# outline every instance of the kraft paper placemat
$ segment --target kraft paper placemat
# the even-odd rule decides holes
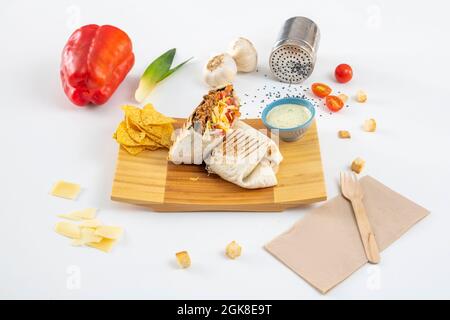
[[[348,277],[368,261],[362,244],[351,205],[346,199],[339,195],[311,212],[295,224],[291,229],[277,237],[265,246],[268,251],[322,293],[327,292]],[[398,239],[412,226],[429,214],[429,211],[411,201],[390,189],[370,176],[360,179],[364,194],[363,202],[380,250],[382,251]],[[381,265],[383,260],[381,255]]]

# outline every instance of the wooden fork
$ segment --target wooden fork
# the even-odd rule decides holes
[[[380,263],[380,256],[378,246],[376,242],[375,236],[372,230],[362,201],[363,195],[362,189],[358,180],[355,174],[348,172],[341,172],[340,176],[341,188],[343,196],[351,202],[360,234],[366,255],[370,263],[375,264]]]

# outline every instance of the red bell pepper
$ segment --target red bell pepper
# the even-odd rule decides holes
[[[125,32],[113,26],[106,25],[102,26],[91,24],[82,27],[76,30],[69,39],[63,50],[60,72],[63,87],[66,95],[73,103],[79,106],[84,106],[88,104],[100,105],[106,102],[112,95],[128,73],[134,64],[134,57],[131,40]]]

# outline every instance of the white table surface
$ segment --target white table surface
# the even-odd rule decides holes
[[[216,1],[31,1],[2,1],[0,13],[0,86],[1,96],[0,236],[0,298],[239,298],[299,299],[384,298],[450,298],[449,165],[450,112],[449,99],[449,4],[444,1],[258,1],[227,1],[226,5]],[[118,145],[110,138],[122,115],[120,104],[134,103],[132,96],[140,75],[151,60],[167,49],[177,47],[177,62],[194,55],[195,60],[157,88],[148,99],[161,111],[172,116],[187,116],[207,89],[202,81],[201,68],[211,53],[224,51],[233,37],[244,36],[252,40],[260,53],[259,74],[238,75],[235,85],[238,93],[252,93],[265,84],[280,87],[273,79],[264,77],[269,53],[284,20],[295,15],[304,15],[317,21],[322,33],[316,70],[305,86],[321,80],[350,95],[363,88],[370,98],[366,104],[350,103],[350,107],[332,115],[322,110],[318,124],[327,191],[330,198],[338,193],[337,182],[338,172],[346,168],[354,157],[360,156],[367,160],[366,173],[432,211],[430,215],[384,252],[379,267],[365,266],[324,297],[263,249],[263,245],[306,215],[311,208],[302,208],[280,213],[152,213],[143,208],[112,202],[110,196]],[[74,28],[88,23],[113,24],[125,30],[133,40],[136,62],[130,74],[107,104],[96,108],[79,108],[72,105],[62,91],[59,76],[60,52]],[[53,232],[57,214],[92,206],[100,208],[99,217],[104,223],[123,226],[126,231],[124,238],[110,254],[87,248],[70,247],[69,241]],[[77,202],[49,196],[53,183],[60,179],[81,183],[83,190]],[[346,85],[336,84],[331,77],[334,67],[344,61],[354,67],[354,79]],[[223,256],[224,247],[231,239],[243,244],[243,256],[232,262]],[[175,264],[174,253],[184,249],[190,252],[194,264],[187,270],[179,270]],[[379,129],[375,134],[364,133],[359,126],[369,117],[377,118]],[[349,129],[354,135],[350,141],[337,139],[336,134],[339,129]],[[256,101],[245,106],[249,116],[255,116],[262,104]]]

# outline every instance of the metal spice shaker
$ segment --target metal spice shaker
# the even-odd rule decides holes
[[[270,68],[274,76],[283,82],[290,83],[300,83],[309,77],[313,71],[320,38],[320,32],[318,26],[311,20],[305,17],[292,17],[285,22],[271,53],[269,60]]]

